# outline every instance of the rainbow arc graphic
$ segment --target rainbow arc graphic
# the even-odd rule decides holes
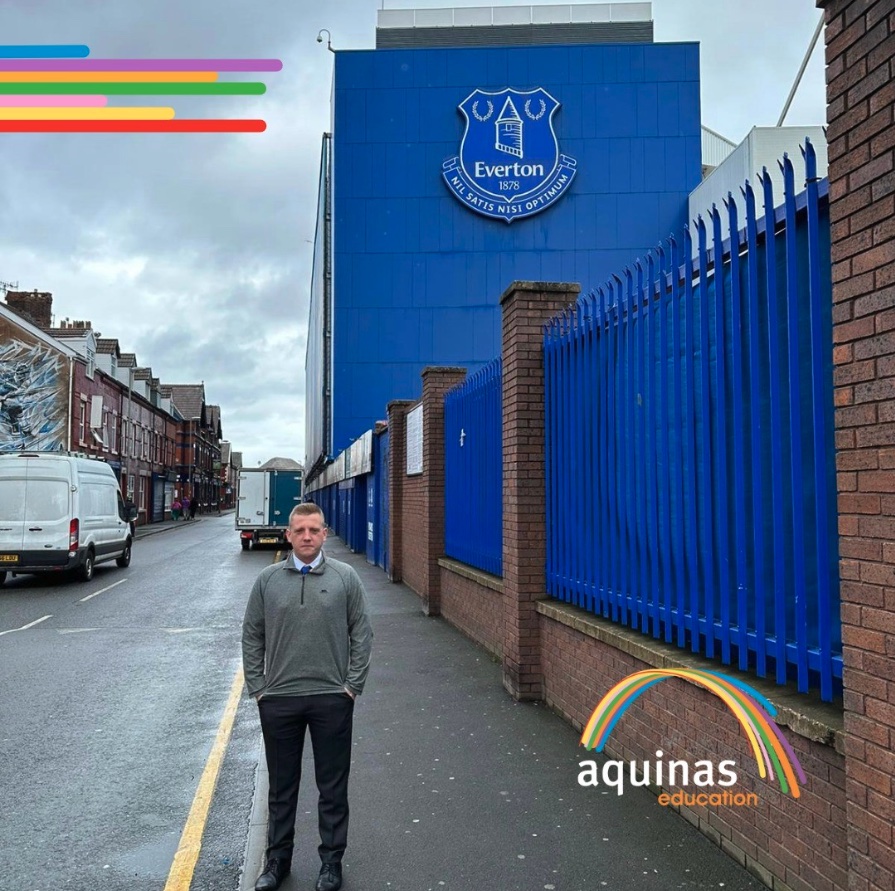
[[[700,670],[680,669],[653,669],[637,672],[626,677],[609,691],[596,707],[583,731],[580,743],[588,749],[602,751],[612,731],[623,714],[640,695],[655,684],[672,677],[688,680],[705,688],[720,698],[740,722],[749,741],[762,779],[771,774],[777,778],[782,791],[797,799],[800,795],[798,781],[806,782],[805,774],[795,754],[774,720],[776,708],[750,686],[723,673]]]
[[[0,45],[0,132],[262,132],[267,128],[265,120],[246,118],[177,118],[175,109],[167,105],[109,105],[109,97],[172,96],[256,96],[265,94],[266,86],[263,82],[219,80],[221,74],[281,71],[282,62],[274,59],[90,59],[87,45]]]

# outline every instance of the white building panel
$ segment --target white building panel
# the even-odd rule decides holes
[[[794,165],[797,192],[802,191],[805,185],[803,160],[801,150],[806,138],[810,139],[817,155],[819,177],[827,176],[827,146],[824,127],[756,127],[689,196],[689,217],[692,222],[699,214],[705,218],[714,204],[722,212],[728,193],[732,193],[739,209],[743,207],[741,189],[748,180],[756,194],[756,204],[759,217],[763,215],[760,175],[763,168],[767,168],[773,185],[775,207],[783,203],[783,176],[777,161],[782,161],[784,153],[788,154]]]

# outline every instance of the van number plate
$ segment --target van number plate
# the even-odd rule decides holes
[[[259,543],[264,544],[278,544],[280,539],[275,538],[267,537],[263,537],[259,539]]]
[[[17,555],[11,554],[0,554],[0,563],[17,563],[19,559]]]

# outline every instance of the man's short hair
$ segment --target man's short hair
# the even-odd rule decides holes
[[[322,525],[326,526],[325,514],[319,506],[311,502],[305,502],[295,506],[290,513],[289,518],[289,524],[291,527],[291,521],[293,517],[317,514],[321,517]]]

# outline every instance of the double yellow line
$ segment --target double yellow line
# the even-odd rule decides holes
[[[243,670],[241,666],[236,674],[218,731],[194,798],[165,886],[163,891],[189,891],[201,847],[201,843],[220,768],[224,757],[244,684]]]
[[[201,843],[220,769],[228,744],[244,684],[244,674],[241,666],[236,673],[218,731],[201,778],[163,891],[189,891],[201,848]],[[278,563],[284,551],[277,550],[274,561]]]

